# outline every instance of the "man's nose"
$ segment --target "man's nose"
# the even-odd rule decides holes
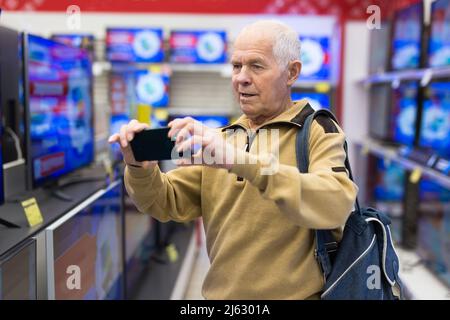
[[[244,67],[246,66],[242,67],[238,74],[236,76],[236,82],[240,85],[247,86],[251,84],[251,77],[248,73],[246,67]]]

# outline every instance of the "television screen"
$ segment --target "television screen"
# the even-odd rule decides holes
[[[419,145],[423,147],[433,149],[442,157],[450,159],[450,82],[433,82],[425,91],[425,98],[423,104],[423,109],[421,127],[419,141]]]
[[[227,36],[225,31],[202,30],[192,31],[172,31],[170,37],[170,61],[176,63],[225,63],[227,60]]]
[[[450,0],[437,0],[432,4],[431,19],[431,33],[428,46],[428,63],[430,67],[441,67],[450,65]]]
[[[49,299],[66,300],[111,300],[122,299],[124,294],[123,273],[123,221],[122,198],[122,186],[121,181],[116,181],[104,191],[100,191],[71,211],[46,229],[48,284]]]
[[[141,62],[152,63],[163,62],[164,58],[163,41],[163,30],[159,28],[108,28],[106,34],[106,50],[107,60],[114,62]]]
[[[36,248],[36,244],[35,240],[31,239],[22,244],[12,249],[0,257],[0,300],[37,300],[37,283],[36,285],[37,275]]]
[[[93,161],[94,155],[93,121],[91,63],[87,51],[62,44],[32,35],[28,35],[28,51],[26,57],[28,73],[27,77],[29,98],[28,104],[29,120],[29,137],[30,141],[29,162],[33,188],[89,164]]]
[[[330,65],[331,61],[330,40],[328,37],[300,36],[301,46],[301,55],[300,59],[302,63],[302,67],[299,81],[308,80],[321,80],[325,81],[330,79]]]
[[[407,83],[402,83],[393,93],[393,105],[390,117],[390,132],[392,136],[392,140],[395,142],[406,145],[411,145],[414,143],[416,128],[417,110],[418,112],[417,100],[419,85],[415,82],[411,82]]]
[[[0,205],[4,203],[4,191],[3,172],[3,139],[0,138]],[[2,66],[0,62],[0,103],[2,100],[2,94],[3,96],[1,81],[2,83]],[[0,123],[0,137],[4,136],[2,123]],[[2,106],[1,102],[0,105],[0,119],[3,119]]]
[[[331,110],[330,96],[328,94],[312,92],[294,92],[290,94],[293,101],[303,100],[301,99],[307,99],[311,106],[314,110],[324,109]]]
[[[139,103],[155,107],[164,107],[169,105],[169,74],[164,71],[159,72],[155,72],[148,70],[139,70],[135,72],[135,92],[138,105]]]
[[[391,66],[393,70],[411,69],[420,68],[421,52],[421,42],[423,23],[423,5],[421,2],[396,12],[393,24],[393,38],[391,42],[392,49],[391,54]]]

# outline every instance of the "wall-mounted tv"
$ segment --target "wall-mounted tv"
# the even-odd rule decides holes
[[[422,41],[424,25],[423,18],[424,10],[422,1],[407,7],[396,12],[393,23],[393,29],[391,43],[391,51],[390,64],[392,70],[396,70],[415,69],[421,67],[422,51]]]
[[[106,59],[112,62],[122,62],[133,63],[137,62],[148,63],[156,63],[164,61],[163,34],[163,30],[160,28],[108,28],[106,32]]]
[[[216,63],[225,63],[227,60],[227,33],[223,30],[175,30],[171,32],[170,39],[170,61],[176,63],[197,63],[201,64]]]
[[[48,299],[65,300],[111,300],[122,299],[124,295],[123,271],[124,272],[123,228],[122,181],[115,181],[105,190],[101,190],[73,209],[46,229],[47,267]]]
[[[432,3],[431,18],[431,32],[428,45],[428,65],[431,67],[441,67],[450,65],[450,0],[437,0]]]
[[[52,40],[62,43],[69,46],[86,49],[89,53],[91,55],[91,59],[94,60],[95,52],[95,39],[94,35],[90,34],[81,34],[83,33],[75,34],[66,34],[60,33],[58,34],[53,34],[51,37]]]

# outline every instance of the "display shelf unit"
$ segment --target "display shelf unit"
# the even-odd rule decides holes
[[[405,294],[407,299],[416,300],[450,300],[450,289],[443,283],[429,270],[424,266],[420,257],[413,250],[409,250],[399,247],[396,250],[400,260],[400,277],[403,283]]]
[[[368,86],[372,84],[383,83],[394,83],[405,80],[420,80],[422,85],[422,86],[426,86],[431,79],[446,78],[450,77],[450,67],[443,67],[439,68],[430,68],[409,70],[401,71],[397,71],[375,74],[371,75],[364,79],[358,82],[363,85]]]
[[[363,151],[366,151],[381,158],[393,161],[393,162],[397,163],[406,169],[411,170],[420,170],[423,175],[428,177],[428,178],[432,179],[443,187],[450,188],[450,177],[435,170],[427,166],[417,162],[409,159],[399,154],[399,147],[386,146],[379,142],[373,139],[367,138],[363,141],[355,142],[356,145],[362,148]]]

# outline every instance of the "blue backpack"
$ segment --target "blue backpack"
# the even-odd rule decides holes
[[[355,209],[348,218],[343,231],[343,237],[339,243],[334,239],[330,230],[316,230],[316,247],[315,254],[324,276],[325,284],[321,298],[326,300],[343,299],[351,299],[394,300],[403,299],[402,284],[399,278],[399,260],[394,248],[389,227],[390,219],[384,214],[372,208],[361,208],[356,198]],[[321,115],[332,119],[338,123],[334,115],[326,110],[319,110],[309,115],[298,132],[296,143],[296,153],[298,166],[300,173],[307,173],[309,164],[309,135],[311,124],[316,117]],[[345,141],[344,147],[346,154],[345,166],[349,173],[349,177],[353,181],[347,150],[347,144]]]

